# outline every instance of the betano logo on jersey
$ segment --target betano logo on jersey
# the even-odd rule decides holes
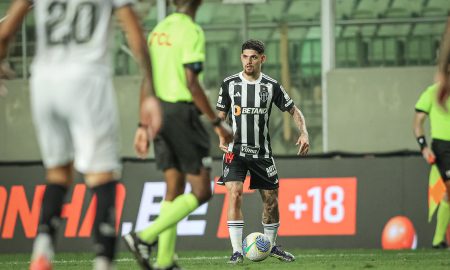
[[[239,116],[242,114],[255,114],[259,115],[261,114],[265,114],[269,111],[268,110],[267,108],[244,107],[240,107],[239,105],[234,105],[233,108],[233,112],[235,116]]]

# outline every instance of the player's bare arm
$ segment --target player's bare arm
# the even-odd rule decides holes
[[[309,149],[309,136],[307,131],[305,119],[301,111],[294,105],[289,112],[291,114],[298,129],[300,134],[298,139],[296,143],[299,146],[298,155],[305,155],[308,153]]]
[[[224,153],[228,152],[228,143],[225,142],[225,138],[219,136],[219,147]],[[221,111],[219,111],[218,116],[224,122],[225,122],[227,114],[227,112]]]
[[[141,27],[137,16],[130,6],[124,6],[116,10],[116,14],[121,22],[121,25],[126,34],[127,40],[135,58],[139,65],[143,78],[141,85],[140,96],[140,123],[135,135],[134,146],[139,157],[146,157],[148,153],[149,141],[154,138],[154,137],[161,127],[162,118],[159,102],[155,96],[155,93],[153,85],[151,61]]]
[[[6,56],[8,48],[8,43],[13,37],[23,20],[32,5],[29,1],[25,0],[15,0],[11,5],[9,9],[6,14],[7,14],[4,19],[0,24],[0,60],[3,60]]]
[[[438,104],[445,108],[445,103],[450,95],[450,86],[449,82],[450,72],[449,68],[450,64],[450,16],[447,22],[446,30],[443,36],[441,43],[439,54],[438,65],[438,69],[436,79],[439,84],[438,97]]]
[[[427,117],[427,114],[423,112],[417,111],[416,112],[414,118],[413,126],[413,130],[415,137],[416,137],[421,148],[421,153],[425,160],[429,163],[434,163],[435,158],[435,154],[433,152],[427,144],[425,138],[424,123]]]
[[[218,138],[223,138],[225,143],[231,142],[232,138],[232,131],[228,124],[223,121],[216,122],[218,117],[214,112],[210,105],[202,87],[201,86],[198,80],[198,75],[194,71],[187,67],[186,66],[185,71],[187,82],[187,86],[191,93],[193,98],[194,103],[199,110],[213,123],[215,133],[220,137]]]

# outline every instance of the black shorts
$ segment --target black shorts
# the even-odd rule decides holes
[[[450,181],[450,141],[441,140],[435,139],[433,139],[432,144],[432,149],[436,157],[436,164],[439,170],[444,181]]]
[[[223,156],[222,175],[216,184],[223,185],[226,183],[224,182],[239,181],[244,182],[248,171],[250,172],[250,189],[256,189],[271,190],[279,188],[279,183],[277,171],[273,158],[248,158],[237,155],[239,154],[228,153]]]
[[[158,169],[165,170],[174,168],[184,173],[193,174],[199,174],[200,168],[210,166],[205,162],[209,159],[209,149],[210,145],[209,136],[200,119],[200,113],[193,103],[180,102],[176,103],[161,102],[163,113],[163,123],[161,131],[156,137],[154,141],[155,157]]]

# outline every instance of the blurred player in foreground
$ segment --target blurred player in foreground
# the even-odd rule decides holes
[[[228,227],[233,250],[229,263],[234,264],[243,263],[242,236],[244,224],[242,208],[243,183],[249,170],[251,172],[250,189],[258,189],[263,202],[263,209],[262,222],[264,229],[264,234],[268,236],[272,244],[271,256],[283,261],[294,261],[295,257],[288,252],[282,250],[276,243],[277,232],[280,225],[279,218],[278,197],[279,179],[271,149],[269,131],[269,121],[272,105],[276,105],[281,111],[290,113],[299,131],[299,137],[296,144],[299,146],[298,155],[306,155],[309,149],[309,140],[304,117],[301,111],[295,106],[293,101],[278,82],[260,71],[266,59],[264,44],[258,40],[248,40],[242,45],[241,56],[243,71],[228,77],[222,82],[216,107],[222,120],[229,114],[233,128],[234,140],[229,144],[223,140],[220,141],[220,148],[225,152],[223,160],[223,173],[218,182],[219,185],[225,185],[229,194],[228,219]]]
[[[155,268],[160,269],[180,269],[174,259],[174,255],[176,239],[176,227],[178,222],[211,198],[212,194],[211,188],[209,148],[210,144],[208,134],[200,120],[200,111],[208,118],[217,134],[229,142],[231,138],[231,128],[218,118],[210,105],[198,78],[203,69],[203,63],[205,59],[205,42],[203,30],[194,21],[196,12],[201,4],[202,0],[174,0],[176,12],[168,16],[155,27],[148,37],[148,43],[154,69],[155,90],[163,108],[163,123],[161,131],[155,140],[155,154],[157,167],[163,171],[167,189],[164,199],[161,203],[160,215],[150,226],[137,233],[132,233],[124,237],[127,245],[136,258],[142,269],[152,269],[149,260],[149,252],[158,239],[158,253]],[[184,194],[186,178],[192,186],[192,192]],[[146,152],[140,155],[146,157]]]
[[[435,233],[432,244],[433,248],[447,248],[447,244],[445,241],[445,234],[449,223],[450,213],[449,201],[450,195],[450,112],[443,109],[437,102],[436,96],[438,92],[438,85],[434,84],[426,89],[421,95],[415,106],[415,113],[413,131],[421,150],[422,155],[427,162],[431,164],[436,164],[442,178],[445,183],[447,192],[446,195],[440,202],[437,214],[437,220]],[[430,147],[427,143],[424,130],[424,123],[427,117],[430,119],[431,133],[432,142]],[[450,100],[443,104],[449,108]]]
[[[137,131],[136,139],[139,150],[148,148],[148,131],[154,134],[159,130],[161,119],[158,102],[154,96],[151,65],[140,25],[136,15],[131,8],[132,0],[74,0],[66,1],[44,0],[16,0],[11,3],[6,19],[0,25],[0,60],[5,57],[8,44],[28,12],[33,6],[36,23],[37,41],[36,57],[32,63],[30,84],[32,113],[44,164],[47,170],[46,178],[47,182],[43,200],[37,235],[34,244],[30,269],[52,269],[51,262],[54,256],[54,245],[64,197],[73,180],[73,167],[84,174],[86,183],[93,191],[97,198],[97,205],[93,231],[96,255],[93,269],[112,270],[116,244],[115,213],[115,202],[116,186],[120,177],[121,167],[119,162],[118,131],[118,114],[112,80],[113,73],[111,56],[108,50],[112,41],[113,28],[112,19],[113,12],[119,19],[122,27],[126,33],[129,44],[142,72],[140,126]]]
[[[450,18],[449,16],[447,23],[446,29],[442,38],[441,45],[439,52],[438,67],[436,78],[438,85],[438,90],[437,94],[438,104],[446,110],[449,110],[448,104],[446,102],[450,95]]]

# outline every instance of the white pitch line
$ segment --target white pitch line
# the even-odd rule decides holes
[[[299,254],[295,256],[299,258],[324,257],[361,257],[376,256],[379,254],[355,253],[341,253],[337,254]],[[177,259],[178,261],[195,260],[221,260],[226,259],[230,256],[199,256],[195,257],[180,257]],[[61,264],[82,263],[92,263],[94,260],[55,260],[51,263],[56,264]],[[0,262],[0,265],[18,265],[29,264],[31,261],[11,261],[7,262]],[[123,258],[114,260],[118,263],[136,261],[132,258]],[[418,254],[416,252],[409,252],[405,253],[392,254],[395,255],[404,255],[409,256]],[[431,252],[426,256],[441,256],[442,254],[437,252],[435,253]]]

